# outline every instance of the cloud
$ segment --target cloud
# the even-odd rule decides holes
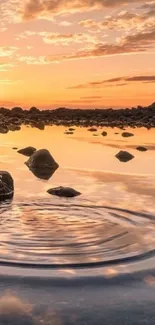
[[[4,72],[9,70],[16,65],[13,64],[0,62],[0,72]]]
[[[58,44],[67,45],[71,43],[96,43],[97,41],[97,37],[94,35],[87,33],[69,33],[63,34],[61,33],[43,32],[25,31],[19,35],[17,39],[23,39],[34,36],[38,36],[42,37],[43,41],[48,44],[53,44],[57,45]]]
[[[125,30],[126,32],[132,30],[136,31],[141,30],[145,30],[149,25],[149,29],[152,25],[153,28],[155,25],[155,12],[151,11],[150,11],[146,13],[139,13],[126,11],[122,11],[117,14],[117,15],[113,16],[109,16],[105,17],[103,21],[96,21],[92,19],[90,19],[84,20],[79,22],[80,25],[86,28],[98,31],[105,30],[113,30],[117,29],[117,31],[120,30]]]
[[[46,61],[44,56],[35,57],[31,56],[20,56],[19,58],[18,56],[18,61],[23,62],[29,65],[44,65],[49,63]]]
[[[144,82],[155,83],[155,75],[149,75],[151,76],[144,75],[146,76],[141,75],[140,76],[124,77],[120,77],[104,80],[99,81],[91,82],[84,84],[82,84],[74,86],[68,87],[68,89],[77,89],[92,88],[97,87],[95,88],[106,87],[110,87],[114,85],[115,86],[124,86],[130,83],[131,82]]]
[[[9,57],[13,55],[18,49],[17,47],[0,47],[0,57]]]
[[[9,0],[4,3],[1,9],[5,17],[9,17],[14,20],[19,22],[19,19],[24,20],[30,20],[38,18],[45,18],[52,19],[54,15],[57,15],[65,13],[70,13],[87,11],[95,9],[113,8],[121,6],[134,4],[141,3],[145,4],[145,0]]]
[[[3,85],[10,85],[18,83],[20,80],[14,80],[4,79],[0,79],[0,83],[1,87]]]

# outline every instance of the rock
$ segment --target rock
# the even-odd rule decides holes
[[[95,135],[95,137],[100,135],[96,134],[93,134],[94,137]]]
[[[69,135],[71,135],[75,133],[71,131],[67,131],[65,132],[64,133],[64,134]]]
[[[102,134],[102,136],[107,136],[107,132],[105,131],[103,131]]]
[[[40,122],[37,123],[36,122],[34,126],[40,130],[44,130],[45,128],[45,127],[44,123]]]
[[[12,131],[17,131],[21,130],[21,127],[19,125],[11,124],[13,125],[9,125],[9,130]]]
[[[91,132],[96,132],[98,130],[96,128],[92,127],[87,130]]]
[[[143,147],[144,146],[140,146],[136,148],[137,150],[143,152],[147,151],[147,148]]]
[[[76,128],[70,128],[67,130],[72,131],[76,130],[74,129]]]
[[[130,137],[134,136],[134,134],[129,132],[123,132],[122,135],[122,137]]]
[[[19,149],[16,147],[11,148],[14,150],[15,150]]]
[[[36,150],[36,148],[29,146],[30,147],[26,147],[22,149],[18,150],[18,154],[19,153],[26,156],[30,157]]]
[[[52,156],[48,150],[44,149],[40,149],[40,150],[35,151],[30,157],[27,162],[24,162],[33,173],[36,177],[44,179],[48,179],[52,176],[55,171],[59,166]]]
[[[115,135],[118,135],[119,133],[120,132],[115,132]]]
[[[5,127],[1,126],[0,127],[0,133],[5,134],[9,132],[7,131],[9,131],[7,127],[3,126]]]
[[[115,157],[121,161],[121,162],[125,162],[129,161],[134,158],[134,156],[128,152],[126,151],[122,151],[122,150],[118,153],[117,153]]]
[[[49,189],[47,192],[52,195],[55,195],[61,197],[73,197],[81,195],[81,193],[73,189],[68,187],[64,187],[60,186],[61,187],[53,188]]]
[[[13,198],[14,192],[14,182],[12,177],[8,172],[4,171],[0,171],[0,201],[1,201]]]

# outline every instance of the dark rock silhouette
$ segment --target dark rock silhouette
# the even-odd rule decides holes
[[[134,136],[134,134],[129,132],[123,132],[122,135],[122,137],[130,137]]]
[[[15,107],[11,110],[4,107],[0,107],[0,133],[7,133],[9,129],[9,124],[16,124],[21,125],[23,124],[38,127],[43,130],[45,125],[63,125],[69,128],[74,128],[71,126],[84,126],[91,130],[92,132],[96,132],[98,126],[105,127],[109,126],[112,127],[117,127],[124,131],[126,127],[145,127],[148,129],[155,127],[155,102],[146,107],[139,106],[136,108],[117,109],[117,110],[111,108],[107,109],[71,109],[63,107],[52,110],[40,110],[34,106],[29,110],[25,110],[19,107]]]
[[[4,171],[0,171],[0,201],[11,199],[13,198],[14,192],[14,182],[12,177],[8,172]]]
[[[126,151],[122,151],[122,150],[118,153],[117,153],[115,157],[122,162],[127,162],[134,158],[134,156],[128,152]]]
[[[81,193],[71,188],[67,187],[63,187],[59,186],[61,187],[53,188],[49,189],[47,192],[52,195],[55,195],[61,197],[73,197],[81,195]]]
[[[92,127],[87,130],[91,132],[96,132],[98,130],[96,128]]]
[[[102,136],[107,136],[107,132],[105,131],[103,131],[102,134]]]
[[[17,131],[21,130],[21,127],[18,125],[12,124],[8,126],[9,130],[12,131]]]
[[[18,152],[19,153],[26,156],[30,157],[36,150],[36,148],[30,146],[22,149],[19,149]]]
[[[30,157],[26,163],[25,161],[25,163],[34,175],[39,178],[44,179],[49,179],[53,174],[59,166],[52,156],[48,150],[44,149],[40,149],[40,150],[35,151]]]
[[[137,150],[143,152],[147,151],[147,148],[143,147],[144,146],[140,146],[136,148]]]
[[[76,128],[72,128],[72,127],[67,130],[72,131],[76,130],[74,129]]]

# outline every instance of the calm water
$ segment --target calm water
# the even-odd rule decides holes
[[[155,207],[154,203],[155,191],[155,130],[138,129],[130,130],[134,133],[134,137],[128,138],[122,138],[120,129],[105,129],[108,133],[107,137],[101,136],[103,129],[98,129],[96,137],[90,132],[83,128],[76,128],[74,135],[64,135],[65,127],[46,127],[45,131],[23,127],[21,132],[10,132],[6,135],[0,134],[1,153],[0,168],[11,173],[15,182],[15,193],[14,200],[10,203],[2,205],[0,211],[1,215],[0,222],[0,262],[22,263],[46,266],[67,266],[78,267],[87,265],[94,266],[100,264],[112,264],[124,262],[128,259],[148,258],[155,248]],[[30,145],[38,148],[45,148],[49,149],[55,160],[59,163],[60,167],[48,181],[36,178],[28,169],[24,163],[28,159],[11,148],[15,147],[22,148]],[[81,192],[81,196],[72,199],[58,198],[50,195],[45,191],[54,186],[70,186]],[[136,158],[124,164],[115,158],[116,153],[122,149],[130,151]],[[140,152],[135,149],[141,144],[148,148],[148,152]],[[114,132],[119,132],[118,136]]]

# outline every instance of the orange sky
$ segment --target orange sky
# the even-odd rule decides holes
[[[155,2],[127,0],[42,0],[1,0],[0,7],[0,106],[12,107],[17,106],[27,107],[36,106],[40,108],[52,108],[60,106],[86,108],[103,107],[131,107],[139,104],[145,106],[155,101]]]

